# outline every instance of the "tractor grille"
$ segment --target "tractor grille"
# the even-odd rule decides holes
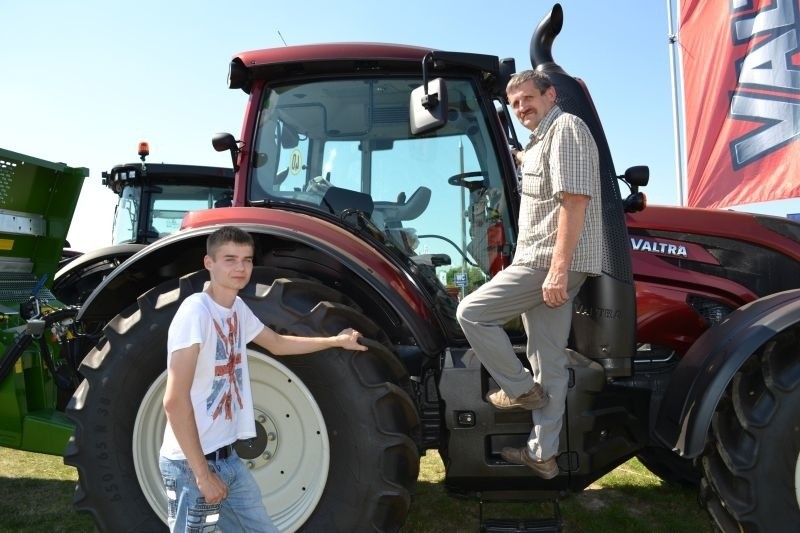
[[[21,303],[28,300],[37,283],[38,279],[33,275],[29,273],[4,272],[0,281],[0,302],[7,304]],[[55,300],[55,296],[46,287],[42,287],[38,293],[39,298],[46,300]]]

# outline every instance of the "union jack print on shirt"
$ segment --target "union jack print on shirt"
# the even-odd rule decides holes
[[[242,409],[243,405],[241,397],[242,377],[242,358],[239,335],[238,315],[235,311],[225,322],[227,326],[227,335],[217,320],[213,320],[217,336],[217,343],[215,355],[215,374],[212,386],[212,390],[206,401],[207,412],[215,421],[223,412],[226,420],[232,420],[234,412]]]

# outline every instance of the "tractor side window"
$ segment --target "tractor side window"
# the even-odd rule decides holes
[[[112,233],[112,244],[118,244],[131,243],[136,242],[136,230],[138,223],[138,216],[141,197],[141,189],[137,187],[125,187],[122,192],[118,201],[115,211]]]
[[[373,152],[372,164],[373,180],[371,194],[375,202],[374,220],[389,237],[406,246],[414,242],[412,257],[421,264],[438,261],[445,256],[449,262],[435,267],[437,279],[455,296],[462,297],[487,281],[492,274],[503,268],[507,220],[502,207],[504,196],[495,170],[488,164],[481,155],[481,147],[468,135],[414,138],[395,141],[391,150]]]
[[[459,173],[462,167],[477,168],[476,154],[464,136],[457,136],[413,138],[394,141],[392,149],[373,152],[372,168],[373,176],[372,196],[376,203],[375,218],[393,239],[405,241],[412,240],[417,243],[414,252],[421,262],[433,254],[440,254],[449,258],[451,264],[437,267],[437,276],[446,286],[448,273],[468,261],[474,263],[467,250],[469,241],[468,228],[462,215],[466,212],[469,200],[463,188],[448,184],[448,177]]]

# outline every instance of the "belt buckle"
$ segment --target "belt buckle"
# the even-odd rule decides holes
[[[224,446],[219,449],[217,454],[220,459],[225,459],[231,456],[233,452],[233,444],[229,444],[229,445]]]

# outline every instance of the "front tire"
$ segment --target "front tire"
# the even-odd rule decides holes
[[[248,352],[258,433],[251,449],[237,444],[237,451],[254,473],[273,521],[283,531],[356,531],[365,530],[396,531],[405,520],[418,470],[418,451],[411,437],[419,423],[414,405],[402,387],[408,375],[382,343],[365,340],[370,349],[364,353],[334,349],[314,354],[276,359],[252,349]],[[177,307],[187,295],[201,290],[208,274],[202,271],[155,288],[139,299],[136,307],[116,317],[106,328],[104,341],[87,356],[81,368],[86,378],[67,409],[77,426],[64,460],[78,468],[80,479],[75,503],[78,509],[92,513],[101,531],[164,530],[165,498],[156,462],[166,420],[161,405],[165,383],[166,332]],[[312,281],[273,279],[268,270],[256,269],[251,283],[240,294],[263,322],[278,332],[304,336],[333,335],[352,325],[369,337],[381,337],[374,324],[352,308],[335,302],[346,300],[339,292]]]
[[[704,476],[701,486],[701,496],[716,525],[723,531],[785,531],[800,524],[800,391],[800,326],[795,326],[778,334],[745,364],[728,387],[712,420],[711,443],[702,461]]]

